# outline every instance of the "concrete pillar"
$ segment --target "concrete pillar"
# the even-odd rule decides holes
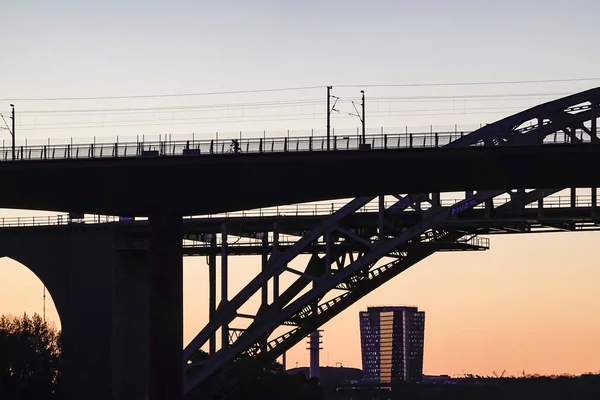
[[[61,398],[71,400],[87,399],[96,400],[112,398],[113,324],[113,306],[112,302],[114,277],[114,243],[111,234],[100,231],[77,226],[72,226],[62,231],[44,235],[44,232],[37,238],[31,237],[31,241],[47,241],[43,247],[33,247],[31,265],[43,263],[49,266],[55,265],[54,279],[61,279],[61,301],[58,306],[62,324],[61,378]],[[52,249],[53,244],[57,249]]]
[[[97,400],[110,399],[112,395],[112,339],[111,311],[107,310],[105,306],[111,306],[110,298],[104,298],[95,304],[88,296],[84,295],[81,290],[79,295],[72,296],[73,306],[65,307],[60,311],[62,327],[61,338],[62,346],[60,360],[60,368],[61,372],[59,394],[60,398],[67,400],[92,399]]]
[[[183,399],[184,365],[182,356],[183,344],[183,269],[181,245],[182,225],[182,219],[180,215],[156,214],[149,217],[150,232],[150,307],[149,311],[150,327],[149,347],[150,370],[150,383],[149,400],[179,400]]]
[[[149,290],[150,278],[149,255],[146,249],[119,251],[117,255],[117,267],[115,273],[115,286],[113,304],[114,315],[113,324],[113,358],[114,362],[112,371],[113,383],[113,400],[145,399],[148,394],[149,376],[149,356],[148,352],[149,338]]]

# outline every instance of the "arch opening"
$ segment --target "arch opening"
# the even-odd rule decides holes
[[[39,315],[50,325],[61,331],[61,321],[60,316],[49,288],[35,272],[25,265],[14,259],[7,256],[0,258],[0,315],[22,316],[25,312],[28,316]]]
[[[0,262],[0,341],[0,398],[15,396],[19,398],[37,398],[55,394],[59,380],[61,340],[61,319],[49,289],[36,273],[23,264],[10,257],[1,257]]]

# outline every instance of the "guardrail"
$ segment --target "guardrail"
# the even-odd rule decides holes
[[[333,213],[348,203],[344,202],[333,202],[322,204],[302,204],[274,207],[260,209],[239,211],[202,216],[202,218],[212,219],[219,218],[238,218],[279,216],[284,217],[294,217],[328,215]],[[544,208],[565,207],[571,207],[571,196],[563,195],[555,195],[544,198]],[[577,195],[575,198],[575,207],[593,207],[593,199],[591,195]],[[360,208],[357,212],[378,212],[380,208],[376,200]],[[453,198],[449,199],[440,199],[440,205],[449,207],[465,199],[463,198]],[[494,205],[498,206],[509,202],[511,199],[507,197],[494,198]],[[384,209],[392,211],[397,201],[387,200],[384,203]],[[527,208],[537,208],[537,201],[525,206]],[[475,209],[484,209],[483,203],[473,207]],[[425,210],[432,206],[424,203],[422,208]],[[598,197],[597,204],[600,204],[600,197]]]
[[[330,215],[348,203],[346,202],[334,202],[322,204],[301,204],[266,208],[208,215],[192,216],[183,216],[184,221],[205,220],[227,218],[286,217],[305,217]],[[80,219],[70,219],[68,214],[59,214],[57,215],[22,217],[8,217],[0,218],[0,228],[46,226],[75,224],[138,223],[143,222],[147,218],[136,218],[135,221],[123,220],[116,216],[96,215],[88,215]],[[544,208],[568,208],[572,206],[571,196],[565,195],[555,195],[544,198]],[[574,199],[574,204],[576,208],[594,207],[593,195],[577,195]],[[379,211],[378,201],[374,201],[357,210],[361,213],[374,213]],[[441,205],[449,207],[463,200],[463,198],[456,199],[441,199]],[[494,205],[498,206],[509,202],[511,198],[505,197],[494,198]],[[391,212],[397,201],[386,200],[383,207]],[[536,201],[524,207],[528,209],[538,208]],[[472,209],[483,209],[485,204],[479,204]],[[600,204],[600,197],[597,196],[596,205]],[[424,203],[422,209],[427,209],[428,204]]]
[[[148,142],[142,141],[117,143],[53,144],[15,147],[15,160],[46,160],[133,157],[187,156],[198,156],[210,154],[235,154],[231,146],[233,139],[192,140],[169,140]],[[359,150],[363,146],[361,135],[332,135],[328,151],[327,136],[282,137],[268,138],[236,138],[241,153],[305,152]],[[403,132],[395,132],[365,135],[365,143],[369,149],[389,149],[442,147],[470,133],[471,132],[448,132],[413,133]],[[571,143],[571,138],[562,131],[545,137],[544,143]],[[0,149],[0,161],[12,161],[12,148],[7,146]],[[582,141],[589,142],[589,137],[583,134],[581,129],[575,133]]]
[[[490,241],[489,238],[477,236],[464,236],[453,243],[466,244],[485,248],[489,248]],[[238,240],[230,242],[226,245],[229,247],[242,247],[253,246],[251,247],[263,246],[262,238],[243,237]],[[211,246],[208,236],[205,241],[199,240],[184,240],[183,248],[189,249],[198,248],[207,248]],[[279,246],[292,246],[296,244],[298,239],[297,237],[289,235],[280,235],[278,243]],[[313,243],[317,246],[325,246],[326,244],[323,239],[319,239]],[[220,237],[217,237],[216,246],[218,247],[222,245]],[[429,242],[422,242],[426,245]]]

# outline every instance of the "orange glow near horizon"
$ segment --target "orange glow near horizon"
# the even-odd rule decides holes
[[[506,370],[508,375],[534,374],[577,374],[600,371],[600,343],[597,339],[600,334],[600,297],[596,287],[600,273],[595,260],[600,251],[595,244],[600,232],[501,236],[492,236],[490,251],[484,252],[460,253],[439,253],[420,263],[361,300],[324,326],[321,366],[334,365],[338,362],[350,367],[361,367],[358,312],[372,305],[415,305],[426,313],[424,372],[428,374],[443,374],[460,375],[467,373],[487,375]],[[28,268],[4,257],[0,262],[0,314],[42,313],[42,284]],[[184,259],[184,283],[185,343],[189,342],[207,320],[207,267],[202,257]],[[230,260],[230,276],[235,277],[230,286],[229,293],[234,293],[259,270],[259,257],[239,257]],[[304,340],[287,353],[288,368],[308,365],[308,354]],[[49,292],[45,302],[47,320],[60,323]]]

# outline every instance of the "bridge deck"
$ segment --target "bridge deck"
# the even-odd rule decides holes
[[[237,223],[244,221],[261,224],[267,224],[290,219],[296,222],[302,221],[302,217],[309,222],[318,222],[334,213],[346,205],[347,201],[336,201],[329,203],[307,203],[238,211],[216,214],[189,216],[183,216],[184,226],[191,226],[195,225],[220,227],[222,223]],[[131,221],[117,216],[87,214],[83,218],[73,220],[66,214],[45,215],[25,217],[0,217],[0,229],[34,227],[77,224],[85,224],[89,225],[100,224],[144,224],[148,221],[144,216]],[[584,194],[577,194],[573,198],[569,195],[554,194],[543,198],[543,209],[590,209],[600,203],[600,194],[594,200],[592,195]],[[376,199],[357,210],[358,214],[379,212],[379,204]],[[462,198],[440,198],[440,206],[449,207],[463,200]],[[389,213],[393,211],[398,199],[388,199],[383,202],[383,208]],[[494,206],[498,207],[510,201],[509,197],[501,196],[494,199]],[[524,204],[524,209],[538,209],[538,202]],[[484,204],[473,206],[473,210],[484,210]],[[256,232],[268,231],[271,229],[257,229]],[[221,229],[208,230],[205,232],[215,232]]]
[[[36,161],[0,163],[0,173],[5,189],[0,200],[0,208],[18,208],[81,212],[116,215],[149,215],[157,209],[182,215],[212,214],[221,212],[341,198],[378,195],[384,193],[412,193],[542,187],[600,187],[600,175],[580,172],[600,169],[600,144],[585,143],[530,146],[511,146],[296,153],[247,154],[236,157],[209,156],[205,157],[178,156],[159,158],[136,158]]]
[[[294,244],[298,238],[326,219],[339,205],[335,203],[330,205],[305,205],[284,207],[280,209],[247,211],[228,216],[214,216],[184,219],[183,250],[185,256],[206,255],[220,252],[220,243],[218,235],[217,247],[211,247],[209,243],[211,234],[220,232],[223,223],[227,223],[229,235],[240,237],[228,245],[230,255],[247,255],[267,253],[272,249],[263,245],[261,237],[262,233],[272,231],[274,222],[278,222],[278,230],[281,236],[279,248],[284,249]],[[440,225],[439,229],[452,229],[481,234],[508,234],[557,231],[600,230],[600,218],[590,196],[580,195],[571,203],[571,196],[550,196],[544,200],[544,209],[538,209],[536,202],[518,210],[504,211],[495,208],[489,217],[482,205],[464,212]],[[108,217],[90,217],[84,225],[78,223],[68,224],[65,216],[49,217],[12,218],[0,219],[0,237],[18,232],[34,232],[39,230],[92,229],[97,226],[103,229],[114,229],[128,236],[145,238],[148,221],[117,221]],[[375,205],[370,204],[344,221],[344,227],[365,237],[376,236],[379,225],[379,214]],[[389,208],[385,213],[389,234],[395,234],[421,221],[423,214],[415,211],[395,212],[390,203],[384,204]],[[487,249],[487,243],[470,241],[469,243],[449,243],[440,251]],[[325,250],[325,242],[318,241],[306,249],[306,253],[321,252]],[[446,199],[441,203],[454,204],[459,200]],[[496,200],[496,206],[507,200],[501,198]],[[359,246],[354,251],[360,250]]]

